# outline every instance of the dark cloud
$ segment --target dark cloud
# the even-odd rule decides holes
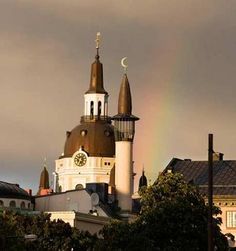
[[[95,53],[94,42],[96,32],[101,30],[102,36],[101,60],[104,64],[105,85],[110,95],[110,114],[116,114],[117,99],[122,73],[119,61],[122,57],[127,56],[129,65],[128,73],[132,88],[134,113],[141,118],[137,126],[135,145],[135,167],[139,173],[144,162],[148,175],[154,177],[173,156],[188,158],[198,158],[203,159],[207,157],[207,134],[211,132],[215,133],[216,148],[230,158],[235,158],[235,146],[234,125],[236,121],[235,110],[235,63],[236,58],[235,43],[236,6],[234,1],[188,1],[184,0],[164,1],[98,1],[82,1],[46,0],[42,1],[24,0],[1,0],[0,5],[0,108],[0,138],[0,159],[2,179],[19,183],[23,186],[37,188],[44,157],[47,157],[50,171],[54,170],[54,160],[62,153],[65,136],[65,131],[71,129],[78,123],[83,112],[83,95],[89,83],[90,67]]]

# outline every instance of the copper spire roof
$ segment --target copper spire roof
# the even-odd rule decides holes
[[[86,93],[86,94],[91,93],[102,93],[107,94],[103,86],[103,66],[99,59],[99,55],[97,54],[95,58],[96,59],[94,63],[91,66],[91,74],[90,85],[89,89]]]
[[[40,181],[38,195],[42,189],[48,189],[49,187],[49,175],[45,165],[44,166],[42,173],[41,171]]]
[[[86,94],[91,93],[100,93],[107,94],[103,86],[103,66],[99,59],[99,55],[100,37],[100,32],[98,32],[97,35],[97,37],[95,41],[96,43],[96,49],[97,53],[95,57],[95,61],[91,66],[91,72],[90,85],[89,89],[86,93]]]
[[[124,74],[122,81],[119,95],[118,108],[118,114],[129,115],[133,114],[132,113],[132,100],[131,95],[129,82],[127,76],[127,74]]]
[[[133,115],[132,114],[132,100],[129,82],[128,79],[127,74],[125,73],[122,79],[119,96],[118,105],[118,114],[112,117],[114,118],[111,119],[118,119],[139,120],[139,118]]]

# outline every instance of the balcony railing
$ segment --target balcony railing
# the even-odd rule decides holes
[[[81,118],[81,122],[92,122],[100,120],[109,122],[110,124],[111,122],[111,117],[107,116],[106,116],[91,115],[87,116],[82,116]]]

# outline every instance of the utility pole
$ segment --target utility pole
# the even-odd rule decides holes
[[[213,151],[213,134],[209,134],[208,137],[208,208],[209,206],[208,215],[208,251],[213,251],[213,223],[212,212],[213,198],[212,200],[213,194]]]

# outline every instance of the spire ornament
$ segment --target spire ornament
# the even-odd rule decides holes
[[[99,56],[100,40],[101,33],[99,32],[97,32],[96,37],[95,43],[96,43],[97,56]]]
[[[125,64],[125,60],[127,60],[127,57],[123,57],[125,58],[122,58],[121,63],[122,68],[123,67],[125,75],[127,72],[128,64]]]
[[[47,166],[46,164],[47,160],[45,156],[44,158],[44,163],[43,161],[44,165],[45,169]]]

